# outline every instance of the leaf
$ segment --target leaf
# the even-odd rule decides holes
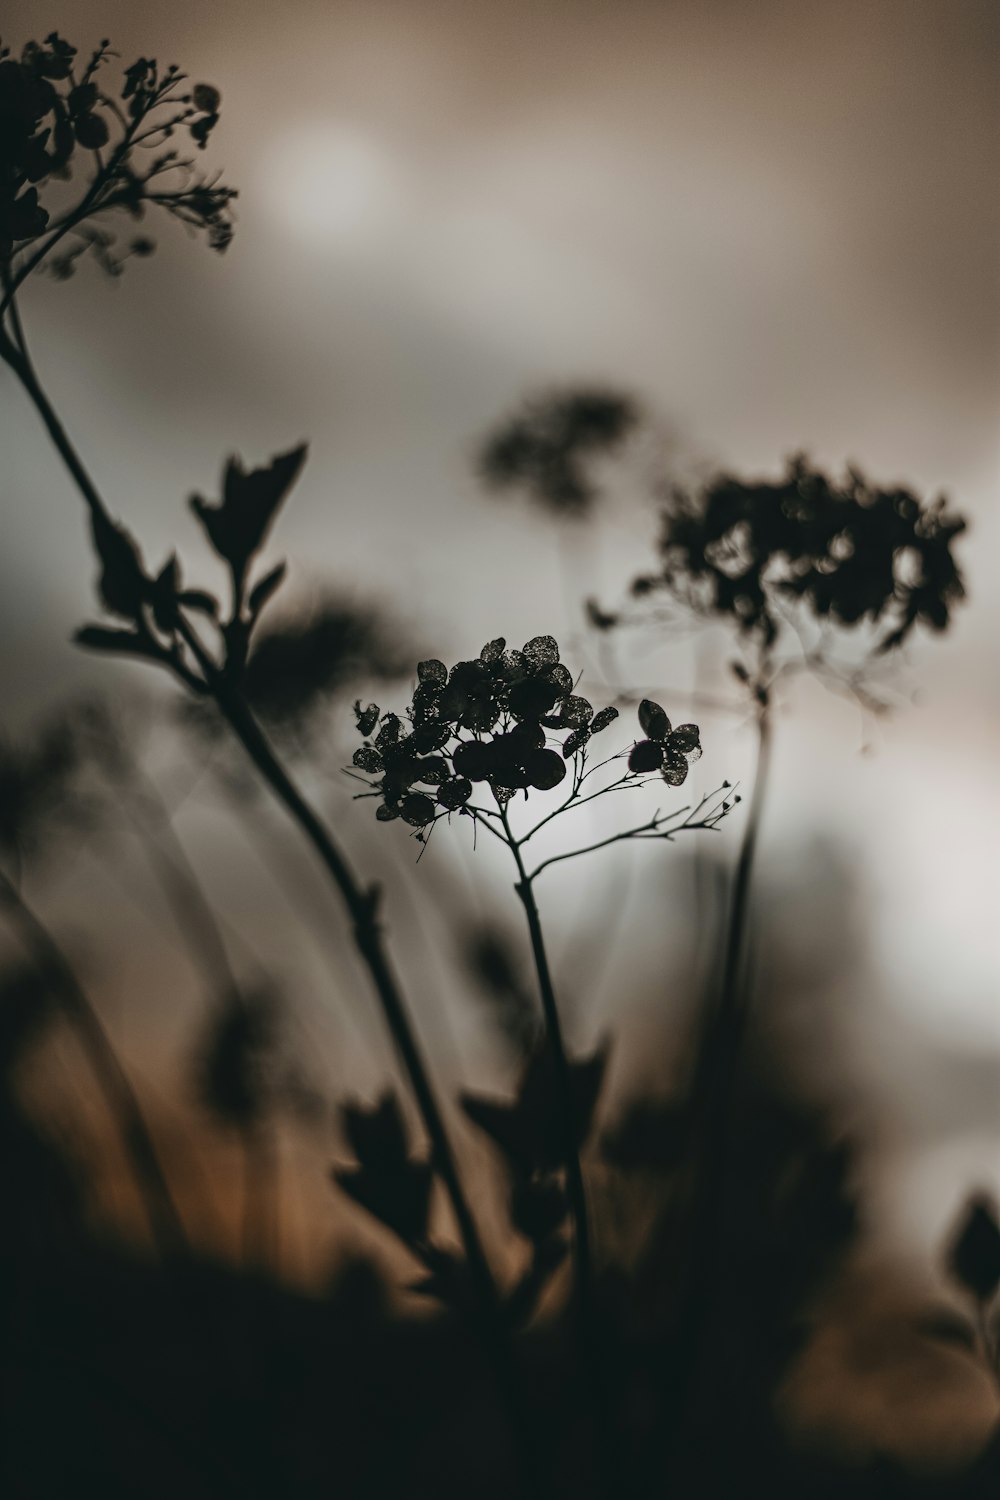
[[[381,754],[372,746],[366,744],[355,751],[352,758],[352,763],[357,767],[370,774],[375,774],[380,772],[384,769],[384,765]]]
[[[470,1119],[499,1146],[516,1172],[526,1177],[537,1171],[549,1172],[563,1165],[566,1153],[565,1126],[555,1063],[548,1043],[542,1040],[526,1065],[517,1099],[511,1104],[467,1094],[461,1096],[462,1107]],[[573,1102],[575,1145],[581,1148],[589,1136],[608,1058],[608,1048],[603,1046],[589,1058],[569,1062]]]
[[[961,1227],[948,1254],[947,1264],[951,1275],[980,1302],[989,1301],[995,1294],[1000,1283],[1000,1232],[991,1202],[983,1196],[977,1196],[970,1201]]]
[[[664,709],[658,704],[648,699],[643,699],[640,704],[638,714],[640,724],[647,737],[652,740],[663,740],[670,731],[671,725]]]
[[[83,113],[74,121],[74,128],[77,140],[85,149],[97,150],[106,145],[109,139],[109,130],[106,122],[102,117],[92,113]]]
[[[372,732],[378,720],[380,710],[376,704],[370,703],[365,709],[361,708],[360,700],[356,700],[354,706],[357,728],[362,735],[367,736]]]
[[[177,595],[178,603],[187,607],[198,611],[215,618],[218,614],[219,607],[218,602],[211,594],[201,590],[184,590]]]
[[[533,638],[527,642],[523,648],[523,654],[531,669],[539,670],[548,665],[553,665],[559,662],[559,649],[557,643],[551,635],[541,635]]]
[[[154,659],[161,659],[164,653],[148,633],[107,628],[95,625],[80,628],[73,635],[74,643],[87,649],[108,653],[137,655]]]
[[[255,620],[270,599],[281,585],[286,575],[287,569],[286,561],[282,561],[269,572],[251,590],[248,601],[248,607],[251,615]]]
[[[595,715],[590,727],[591,734],[600,733],[619,717],[619,710],[612,705],[601,710]]]
[[[419,682],[443,687],[448,680],[448,671],[444,663],[438,659],[433,658],[419,662],[417,668]]]
[[[150,585],[142,563],[138,547],[128,532],[102,512],[94,510],[91,517],[92,536],[101,565],[98,587],[100,597],[110,612],[135,620],[140,616],[144,604],[148,598]]]
[[[221,103],[221,94],[215,86],[204,83],[199,83],[193,86],[191,98],[193,105],[197,110],[210,114],[217,114]]]
[[[408,1245],[422,1242],[426,1237],[433,1175],[427,1163],[407,1159],[398,1169],[388,1170],[367,1167],[335,1169],[332,1175],[337,1184],[365,1209],[389,1228]]]
[[[662,766],[664,758],[664,750],[662,745],[652,740],[647,739],[638,742],[633,748],[630,754],[628,764],[629,770],[636,774],[643,774],[657,770]]]
[[[396,1170],[407,1161],[407,1138],[405,1126],[395,1093],[390,1089],[383,1094],[376,1105],[368,1109],[358,1105],[343,1105],[341,1111],[346,1135],[357,1158],[361,1165],[382,1170]]]
[[[529,1122],[519,1104],[509,1104],[463,1093],[460,1100],[462,1108],[472,1123],[492,1139],[519,1173],[529,1175],[535,1168],[538,1152],[533,1141]]]
[[[581,728],[573,731],[567,738],[563,745],[562,753],[565,760],[569,759],[585,747],[590,737],[590,731],[586,728]]]
[[[566,765],[560,754],[552,749],[533,750],[524,761],[524,769],[529,785],[539,790],[551,790],[563,780],[566,774]]]
[[[665,750],[661,772],[662,778],[668,785],[676,787],[682,785],[686,780],[689,769],[688,761],[685,755],[668,746]]]
[[[173,634],[177,624],[177,594],[180,582],[180,571],[178,561],[175,554],[171,554],[153,583],[150,590],[153,613],[156,625],[163,634],[168,635]]]
[[[667,744],[670,749],[686,755],[695,755],[696,752],[700,753],[700,726],[690,723],[678,725],[676,729],[672,730],[667,738]]]
[[[214,550],[230,565],[240,592],[250,560],[263,544],[276,513],[299,474],[305,461],[307,446],[303,444],[287,453],[275,456],[267,467],[246,471],[237,456],[228,459],[223,480],[223,496],[219,505],[211,506],[198,495],[191,498],[192,509],[199,519]]]

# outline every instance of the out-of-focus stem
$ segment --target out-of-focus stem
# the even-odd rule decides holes
[[[153,1238],[164,1257],[175,1258],[188,1251],[188,1241],[154,1143],[131,1084],[94,1007],[51,934],[8,877],[0,871],[0,897],[43,979],[47,981],[75,1028],[95,1076],[115,1118],[138,1191],[145,1207]]]

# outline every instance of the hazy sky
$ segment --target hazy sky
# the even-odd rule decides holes
[[[876,906],[880,989],[855,1044],[881,1085],[882,1044],[906,1018],[914,1059],[945,1045],[1000,1052],[1000,947],[995,919],[1000,715],[998,548],[1000,10],[993,0],[613,0],[420,0],[158,5],[7,1],[4,34],[15,43],[57,27],[83,50],[107,34],[126,58],[152,54],[222,88],[223,116],[207,156],[240,188],[238,237],[222,259],[165,228],[157,255],[108,287],[87,269],[68,285],[38,284],[24,302],[39,364],[98,481],[156,559],[179,539],[185,556],[199,556],[185,496],[210,489],[228,451],[256,460],[308,436],[312,460],[276,537],[303,590],[329,578],[391,603],[442,656],[471,655],[488,636],[561,632],[567,617],[554,537],[528,527],[525,510],[478,494],[468,462],[478,435],[525,392],[547,382],[599,379],[638,391],[661,419],[677,462],[773,470],[792,449],[931,491],[944,487],[975,522],[962,554],[973,599],[950,638],[914,655],[922,699],[884,732],[874,758],[857,757],[858,724],[848,708],[810,689],[801,695],[780,752],[770,838],[774,848],[829,827],[845,838]],[[1,689],[14,722],[64,690],[115,679],[66,643],[90,609],[91,564],[79,505],[18,390],[0,373],[6,545],[0,555]],[[579,590],[610,596],[647,561],[654,514],[634,493],[611,505],[583,562]],[[746,750],[731,723],[720,723],[704,775],[742,770]],[[997,1144],[998,1111],[978,1105],[939,1132]],[[898,1083],[903,1118],[917,1096]]]

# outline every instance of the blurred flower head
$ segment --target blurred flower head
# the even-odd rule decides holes
[[[591,511],[599,492],[588,466],[595,458],[615,451],[634,429],[639,419],[638,407],[630,398],[609,390],[585,390],[558,392],[533,400],[491,434],[481,447],[478,467],[482,478],[494,490],[521,488],[541,507],[563,517],[582,519]]]
[[[905,488],[877,488],[854,470],[839,484],[798,457],[790,461],[785,477],[776,482],[747,482],[723,473],[694,494],[675,488],[663,512],[659,550],[662,566],[658,573],[636,579],[632,591],[639,596],[665,589],[699,612],[730,620],[744,634],[755,634],[764,647],[772,646],[796,604],[817,619],[850,628],[867,619],[876,630],[876,651],[885,652],[901,644],[919,623],[940,631],[947,627],[953,606],[965,595],[961,575],[951,550],[954,539],[965,529],[965,520],[949,512],[943,498],[927,505]]]

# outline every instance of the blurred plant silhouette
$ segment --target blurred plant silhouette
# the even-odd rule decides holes
[[[674,732],[661,706],[644,700],[638,718],[649,738],[588,765],[590,742],[619,719],[613,706],[595,713],[590,701],[573,692],[574,680],[551,635],[529,640],[520,651],[507,649],[504,637],[487,642],[477,660],[461,661],[450,670],[436,657],[418,664],[418,683],[406,715],[410,728],[394,713],[383,714],[376,704],[354,706],[359,730],[367,738],[352,759],[357,771],[373,778],[371,795],[380,801],[375,813],[381,823],[399,819],[415,828],[415,837],[424,845],[438,822],[458,814],[507,846],[519,876],[515,888],[526,914],[545,1023],[545,1040],[536,1058],[560,1102],[562,1157],[575,1227],[576,1297],[583,1318],[591,1272],[587,1206],[579,1152],[594,1103],[581,1119],[533,887],[539,876],[553,864],[627,840],[671,840],[681,831],[714,830],[734,805],[721,791],[669,814],[660,813],[590,845],[549,856],[529,871],[522,854],[527,843],[556,818],[601,797],[637,788],[658,777],[672,787],[686,780],[689,760],[701,755],[699,727],[686,724]],[[569,776],[570,787],[559,803],[525,830],[515,831],[511,806],[519,791],[527,803],[533,793],[551,793]],[[529,1068],[529,1099],[539,1094],[538,1072]],[[472,799],[477,784],[493,805]],[[626,770],[616,768],[627,755]]]
[[[748,482],[724,473],[693,494],[675,487],[661,513],[660,572],[637,578],[631,588],[638,597],[664,590],[696,612],[725,619],[746,636],[757,636],[763,649],[773,649],[784,630],[794,626],[789,608],[802,604],[806,615],[850,628],[869,620],[875,629],[873,649],[882,653],[902,644],[918,622],[940,631],[947,627],[953,606],[964,594],[961,574],[951,552],[952,541],[965,529],[965,520],[948,512],[944,496],[927,505],[906,488],[879,488],[854,469],[838,484],[799,455],[790,460],[783,480]]]
[[[105,70],[115,55],[104,40],[84,62],[77,49],[54,31],[41,42],[28,42],[16,60],[6,47],[0,49],[0,260],[4,282],[3,316],[11,312],[16,292],[31,273],[45,269],[62,281],[72,275],[80,258],[89,254],[104,272],[117,277],[127,257],[147,257],[155,247],[148,235],[135,235],[123,250],[103,224],[103,216],[116,211],[140,222],[149,210],[161,210],[194,231],[204,233],[212,249],[224,251],[232,237],[231,206],[235,191],[198,171],[194,162],[169,142],[183,138],[202,151],[219,119],[220,93],[204,82],[185,90],[186,77],[174,64],[161,71],[156,61],[142,57],[125,69],[116,93],[104,90]],[[73,199],[58,186],[75,178],[83,190]]]
[[[572,520],[586,520],[598,497],[598,488],[590,470],[594,460],[617,450],[639,423],[640,412],[631,399],[611,390],[581,389],[552,392],[530,402],[487,437],[480,449],[478,467],[484,482],[495,490],[522,489],[539,505],[557,515]]]
[[[700,725],[672,722],[660,701],[628,690],[597,712],[549,634],[514,649],[496,637],[470,661],[420,660],[409,704],[399,715],[358,697],[352,768],[380,824],[403,824],[423,854],[442,821],[505,846],[527,924],[538,1003],[498,919],[452,922],[468,988],[477,983],[517,1070],[513,1090],[460,1086],[450,1108],[441,1095],[408,997],[430,985],[404,949],[399,980],[382,925],[382,891],[356,874],[339,832],[296,779],[331,765],[324,708],[407,675],[414,653],[386,614],[331,589],[308,611],[279,610],[287,564],[265,556],[281,511],[306,466],[305,443],[254,466],[228,458],[217,498],[191,497],[202,539],[227,580],[222,598],[173,553],[154,567],[106,501],[52,407],[30,357],[18,296],[35,272],[66,281],[86,255],[111,277],[155,248],[147,233],[116,239],[108,215],[144,223],[159,210],[222,252],[232,237],[234,190],[196,166],[220,119],[220,91],[142,56],[105,88],[116,55],[105,41],[86,57],[55,32],[15,54],[0,47],[0,355],[32,403],[88,508],[101,616],[76,632],[80,647],[165,668],[195,706],[194,718],[227,734],[314,853],[341,908],[330,946],[355,949],[409,1086],[356,1082],[336,1106],[341,1134],[330,1173],[343,1211],[387,1230],[393,1272],[343,1262],[325,1297],[304,1297],[281,1285],[282,1121],[318,1104],[289,1043],[285,986],[235,948],[176,826],[172,807],[117,716],[91,703],[0,749],[0,907],[18,952],[0,970],[0,1182],[7,1211],[0,1246],[0,1380],[6,1395],[0,1468],[12,1495],[199,1495],[551,1497],[731,1496],[750,1486],[772,1496],[987,1499],[1000,1478],[1000,1438],[964,1476],[939,1482],[881,1457],[866,1467],[799,1447],[782,1425],[778,1398],[807,1342],[819,1297],[852,1253],[860,1226],[854,1141],[799,1094],[786,1058],[749,1030],[751,889],[779,687],[801,669],[874,704],[866,673],[923,628],[945,631],[964,590],[952,548],[965,523],[945,506],[850,472],[838,482],[797,457],[777,482],[719,475],[693,491],[672,486],[663,502],[657,566],[631,587],[642,611],[723,623],[737,655],[729,667],[757,730],[757,767],[720,939],[721,976],[691,1009],[688,1078],[669,1093],[613,1095],[607,1033],[579,1052],[568,1046],[535,888],[544,872],[610,848],[717,830],[741,800],[729,783],[674,808],[623,819],[587,842],[557,842],[576,810],[685,787],[703,750]],[[242,1147],[242,1249],[237,1268],[199,1253],[138,1093],[70,956],[27,891],[76,834],[132,826],[194,968],[204,1006],[187,1059],[187,1102]],[[527,404],[482,446],[480,477],[575,526],[593,516],[604,487],[601,466],[639,431],[644,413],[633,399],[596,387],[560,390]],[[90,1225],[87,1179],[38,1127],[22,1091],[30,1062],[63,1018],[72,1024],[114,1123],[160,1257],[148,1264]],[[1000,1388],[1000,1228],[989,1200],[972,1198],[947,1250],[947,1271],[970,1311],[931,1310],[924,1332],[974,1351]],[[591,627],[621,636],[630,614],[589,601]],[[844,668],[833,650],[852,631],[861,663]],[[231,799],[248,823],[260,810],[248,797]],[[618,998],[638,982],[626,966]]]

